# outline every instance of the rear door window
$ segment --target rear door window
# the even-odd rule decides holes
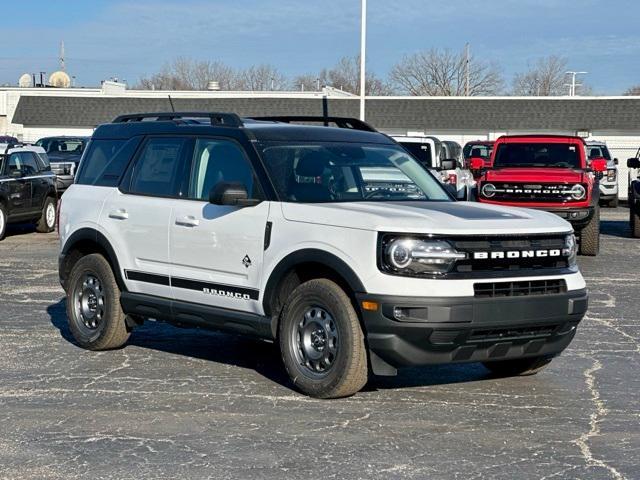
[[[139,144],[142,137],[135,137],[127,141],[122,139],[112,140],[92,140],[90,143],[86,153],[81,162],[80,169],[76,178],[76,183],[90,185],[114,187],[118,185],[120,180]]]
[[[176,137],[151,137],[143,145],[142,150],[134,165],[131,175],[131,181],[129,189],[129,193],[152,196],[167,197],[186,197],[188,186],[188,165],[190,164],[193,142],[192,138]]]

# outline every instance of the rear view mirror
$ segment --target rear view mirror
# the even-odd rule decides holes
[[[636,168],[634,169],[640,168],[640,159],[638,158],[629,158],[627,161],[627,167],[630,168]]]
[[[441,169],[444,170],[452,170],[456,168],[457,164],[456,160],[454,159],[446,159],[441,161]]]
[[[261,201],[248,198],[248,193],[246,188],[242,183],[234,182],[219,182],[210,190],[209,197],[209,203],[217,205],[249,206],[258,204]]]
[[[591,162],[591,167],[594,172],[603,172],[607,170],[607,161],[605,158],[599,157],[598,158],[594,158]]]

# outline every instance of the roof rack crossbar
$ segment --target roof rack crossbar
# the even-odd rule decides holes
[[[112,123],[122,123],[141,122],[147,119],[155,119],[155,121],[166,121],[186,119],[197,118],[206,118],[210,120],[211,125],[217,126],[240,127],[244,125],[239,116],[234,113],[214,112],[155,112],[153,113],[141,113],[120,115],[114,119]]]
[[[298,122],[323,123],[326,127],[330,122],[334,123],[337,127],[341,128],[365,131],[374,132],[378,132],[371,125],[359,119],[347,117],[321,116],[262,116],[258,117],[250,117],[251,119],[261,121],[270,121],[287,123]]]

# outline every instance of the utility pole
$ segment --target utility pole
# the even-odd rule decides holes
[[[578,86],[582,86],[582,84],[578,84],[576,83],[576,79],[577,75],[583,74],[587,74],[589,72],[583,71],[567,71],[566,74],[571,76],[571,83],[566,86],[569,86],[569,96],[573,96],[572,97],[576,95],[576,87]]]
[[[360,64],[360,120],[365,120],[365,97],[366,75],[365,71],[366,57],[366,14],[367,0],[361,0],[361,41]]]
[[[60,63],[61,71],[65,71],[65,57],[64,40],[62,40],[60,46],[60,59],[59,57]]]
[[[465,96],[469,96],[470,92],[470,47],[468,41],[465,46]]]

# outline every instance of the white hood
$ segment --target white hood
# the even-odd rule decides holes
[[[573,231],[571,225],[556,215],[544,211],[512,207],[507,207],[469,202],[359,202],[337,203],[282,203],[283,216],[288,220],[292,221],[374,231],[428,233],[454,235],[510,234],[561,233]]]

